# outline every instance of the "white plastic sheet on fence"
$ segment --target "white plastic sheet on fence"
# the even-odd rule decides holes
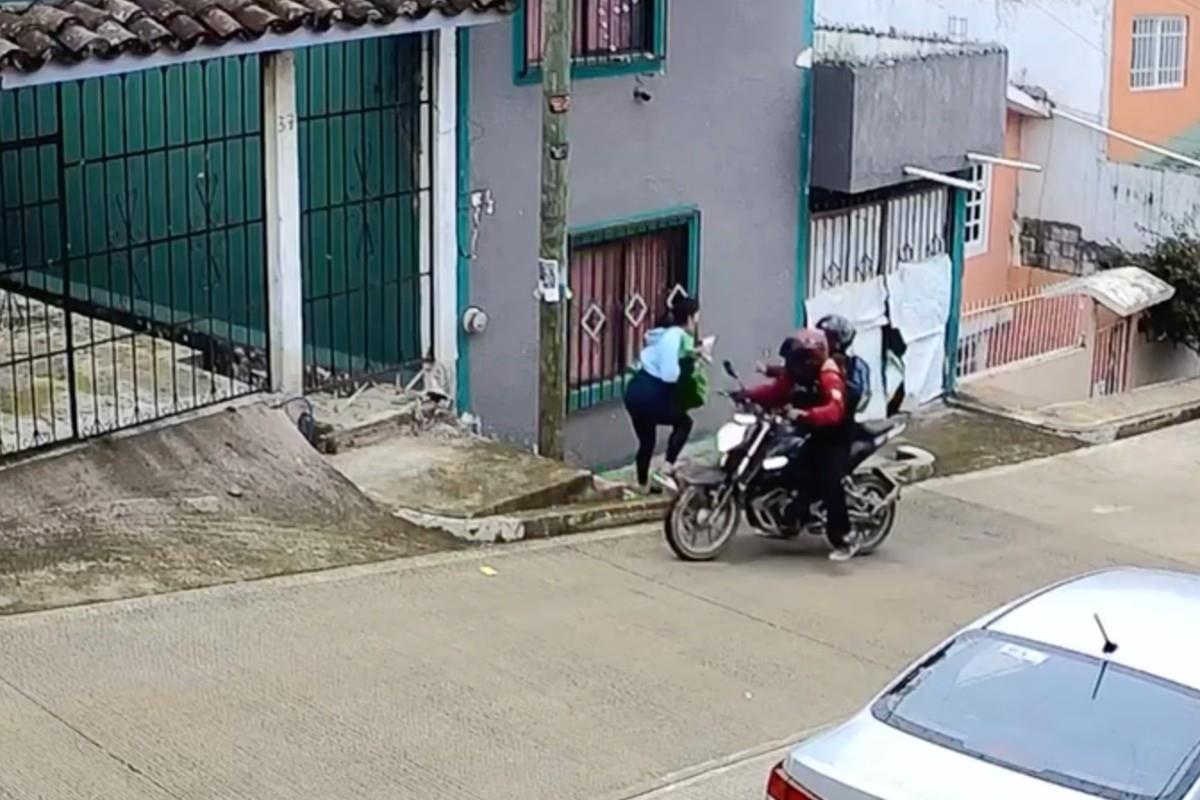
[[[945,358],[945,333],[951,310],[952,261],[948,255],[943,254],[918,262],[903,264],[888,280],[887,286],[893,325],[899,329],[907,345],[905,357],[905,384],[907,397],[919,403],[929,402],[942,395]]]

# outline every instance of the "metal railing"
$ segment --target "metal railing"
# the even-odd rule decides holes
[[[846,284],[859,283],[894,272],[902,263],[919,262],[948,252],[950,216],[949,193],[944,187],[909,190],[902,194],[882,194],[872,195],[855,204],[830,210],[815,208],[811,223],[808,296],[813,296]]]
[[[1117,394],[1127,390],[1129,381],[1131,341],[1135,326],[1131,319],[1122,319],[1112,324],[1100,329],[1096,333],[1092,367],[1091,392],[1093,397]]]
[[[963,310],[958,341],[956,376],[961,379],[1065,350],[1085,346],[1091,300],[1082,294],[1044,296],[1039,289],[1001,296]]]

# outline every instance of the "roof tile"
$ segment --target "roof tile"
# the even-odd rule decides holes
[[[0,8],[0,71],[32,72],[53,61],[68,66],[92,58],[115,58],[126,54],[145,55],[161,50],[183,52],[200,45],[217,46],[230,42],[256,39],[267,33],[286,34],[303,29],[319,33],[337,27],[391,24],[399,19],[419,19],[435,11],[451,17],[467,11],[507,13],[515,9],[518,0],[38,0],[25,6]]]

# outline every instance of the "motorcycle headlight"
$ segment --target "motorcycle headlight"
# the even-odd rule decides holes
[[[719,453],[725,454],[730,452],[742,444],[745,438],[747,429],[742,425],[735,423],[727,423],[718,430],[717,437],[717,445]]]

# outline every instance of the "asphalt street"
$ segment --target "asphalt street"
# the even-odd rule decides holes
[[[1200,423],[1050,459],[926,484],[906,492],[897,532],[880,553],[845,565],[829,564],[820,547],[744,538],[717,564],[689,565],[674,561],[652,527],[485,550],[471,550],[115,603],[14,616],[0,621],[0,798],[95,798],[198,800],[202,798],[431,800],[439,797],[528,800],[662,798],[701,800],[761,797],[766,770],[795,739],[856,709],[893,673],[951,630],[1001,602],[1050,581],[1112,563],[1190,568],[1200,556],[1197,536]]]

